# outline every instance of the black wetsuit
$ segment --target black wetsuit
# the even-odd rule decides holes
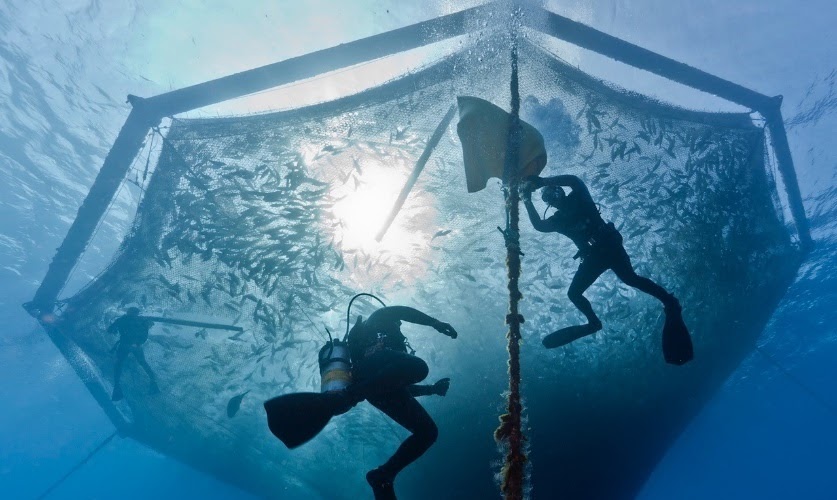
[[[140,345],[147,341],[150,329],[153,325],[152,321],[137,315],[126,314],[116,319],[108,329],[109,333],[120,333],[120,349],[122,345]]]
[[[622,282],[656,298],[667,306],[677,301],[665,289],[648,278],[638,275],[633,268],[630,258],[624,249],[622,236],[612,223],[606,223],[602,218],[587,188],[579,178],[571,175],[563,175],[542,180],[541,185],[553,185],[569,187],[573,190],[568,194],[555,214],[545,220],[541,220],[531,201],[526,199],[525,204],[531,221],[536,230],[543,232],[554,232],[567,236],[574,242],[578,249],[576,256],[582,259],[578,269],[574,276],[568,291],[568,296],[573,303],[586,317],[590,325],[600,328],[601,323],[583,294],[605,270],[611,269]]]
[[[412,433],[400,446],[393,456],[380,468],[391,478],[422,455],[436,440],[438,432],[437,426],[427,412],[413,396],[429,394],[432,386],[420,386],[414,385],[426,378],[429,371],[427,364],[419,358],[407,353],[406,340],[400,330],[401,321],[431,326],[440,322],[410,307],[392,306],[377,310],[364,322],[353,329],[348,338],[348,343],[353,365],[353,390],[357,392],[358,399],[365,399],[403,427]]]
[[[115,395],[120,392],[120,381],[123,365],[129,354],[133,354],[140,365],[146,372],[151,380],[152,388],[156,388],[156,377],[146,360],[141,345],[147,341],[150,329],[153,325],[152,321],[137,315],[126,314],[116,319],[108,328],[109,333],[119,333],[120,337],[116,347],[116,360],[114,370]]]

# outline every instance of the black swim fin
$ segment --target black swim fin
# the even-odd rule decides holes
[[[563,346],[583,337],[596,332],[599,330],[588,324],[565,327],[546,336],[542,341],[543,345],[547,348],[551,349]]]
[[[662,346],[665,362],[676,365],[682,365],[692,360],[694,356],[692,341],[687,327],[684,322],[679,304],[666,307],[665,314],[665,321],[662,339]]]
[[[293,449],[305,443],[317,435],[327,424],[332,417],[346,411],[351,405],[347,395],[334,393],[311,393],[307,392],[290,394],[276,397],[264,403],[269,428],[273,434],[283,442],[288,448]]]

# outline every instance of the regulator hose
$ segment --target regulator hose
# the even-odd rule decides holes
[[[359,297],[363,296],[367,296],[373,298],[379,302],[384,308],[386,305],[381,299],[374,295],[370,293],[357,293],[350,301],[347,310],[347,321],[346,332],[344,338],[344,342],[348,337],[351,322],[350,321],[351,315],[350,313],[353,302]]]

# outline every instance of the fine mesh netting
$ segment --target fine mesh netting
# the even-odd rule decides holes
[[[465,493],[492,483],[492,436],[506,379],[504,322],[507,306],[505,248],[496,226],[504,226],[504,201],[499,181],[479,193],[467,194],[454,118],[382,242],[373,240],[436,127],[460,95],[474,95],[509,109],[509,45],[495,38],[479,40],[427,68],[355,96],[295,110],[255,116],[173,121],[131,231],[110,266],[93,282],[67,302],[60,324],[108,380],[112,380],[114,338],[104,330],[130,304],[140,304],[144,313],[242,326],[243,333],[156,324],[144,351],[163,391],[149,396],[145,373],[129,358],[123,378],[125,401],[117,404],[137,439],[255,492],[285,498],[342,498],[365,487],[361,472],[380,464],[394,450],[404,433],[370,407],[361,406],[339,418],[310,444],[290,453],[268,432],[260,402],[281,393],[320,389],[316,354],[325,339],[325,327],[341,337],[346,326],[345,307],[352,294],[374,291],[389,304],[408,304],[456,326],[461,336],[455,341],[407,324],[404,331],[435,377],[453,377],[449,398],[423,400],[440,426],[440,442],[414,468]],[[696,362],[679,370],[664,364],[660,348],[662,306],[605,274],[586,294],[604,323],[604,331],[556,351],[543,350],[539,339],[555,329],[583,321],[565,295],[577,263],[570,239],[534,231],[528,221],[521,221],[524,395],[527,399],[535,483],[546,495],[597,482],[605,469],[613,484],[626,484],[648,470],[687,417],[753,341],[767,319],[764,304],[777,301],[797,266],[796,252],[776,201],[776,187],[765,166],[765,133],[745,114],[715,114],[683,110],[605,85],[526,42],[519,48],[521,117],[542,131],[550,159],[544,175],[574,173],[586,182],[603,215],[620,229],[637,271],[660,282],[679,297],[696,346]],[[238,414],[227,417],[227,401],[247,390]],[[359,302],[354,313],[368,315],[375,304]],[[352,478],[339,483],[321,480],[333,476]],[[641,441],[645,448],[627,452]]]

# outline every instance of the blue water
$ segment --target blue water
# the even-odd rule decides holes
[[[35,498],[114,430],[67,363],[19,307],[31,297],[127,113],[124,94],[151,95],[405,25],[480,3],[371,1],[367,2],[250,2],[244,8],[232,2],[209,9],[200,2],[124,2],[8,0],[0,4],[0,304],[0,320],[5,326],[0,342],[0,396],[5,403],[0,414],[0,497]],[[835,378],[837,279],[834,271],[837,260],[837,149],[832,143],[837,124],[837,43],[832,34],[837,12],[833,2],[755,1],[658,2],[646,1],[544,2],[547,8],[767,94],[783,94],[790,143],[817,246],[758,343],[761,349],[748,357],[680,437],[646,484],[640,499],[701,498],[837,498],[835,412],[837,393],[830,382]],[[50,498],[252,498],[245,493],[125,439],[116,438],[57,490]],[[695,107],[722,109],[724,104],[578,52],[573,61],[603,72],[615,82]],[[77,286],[93,276],[114,249],[139,192],[125,187],[72,282]]]

